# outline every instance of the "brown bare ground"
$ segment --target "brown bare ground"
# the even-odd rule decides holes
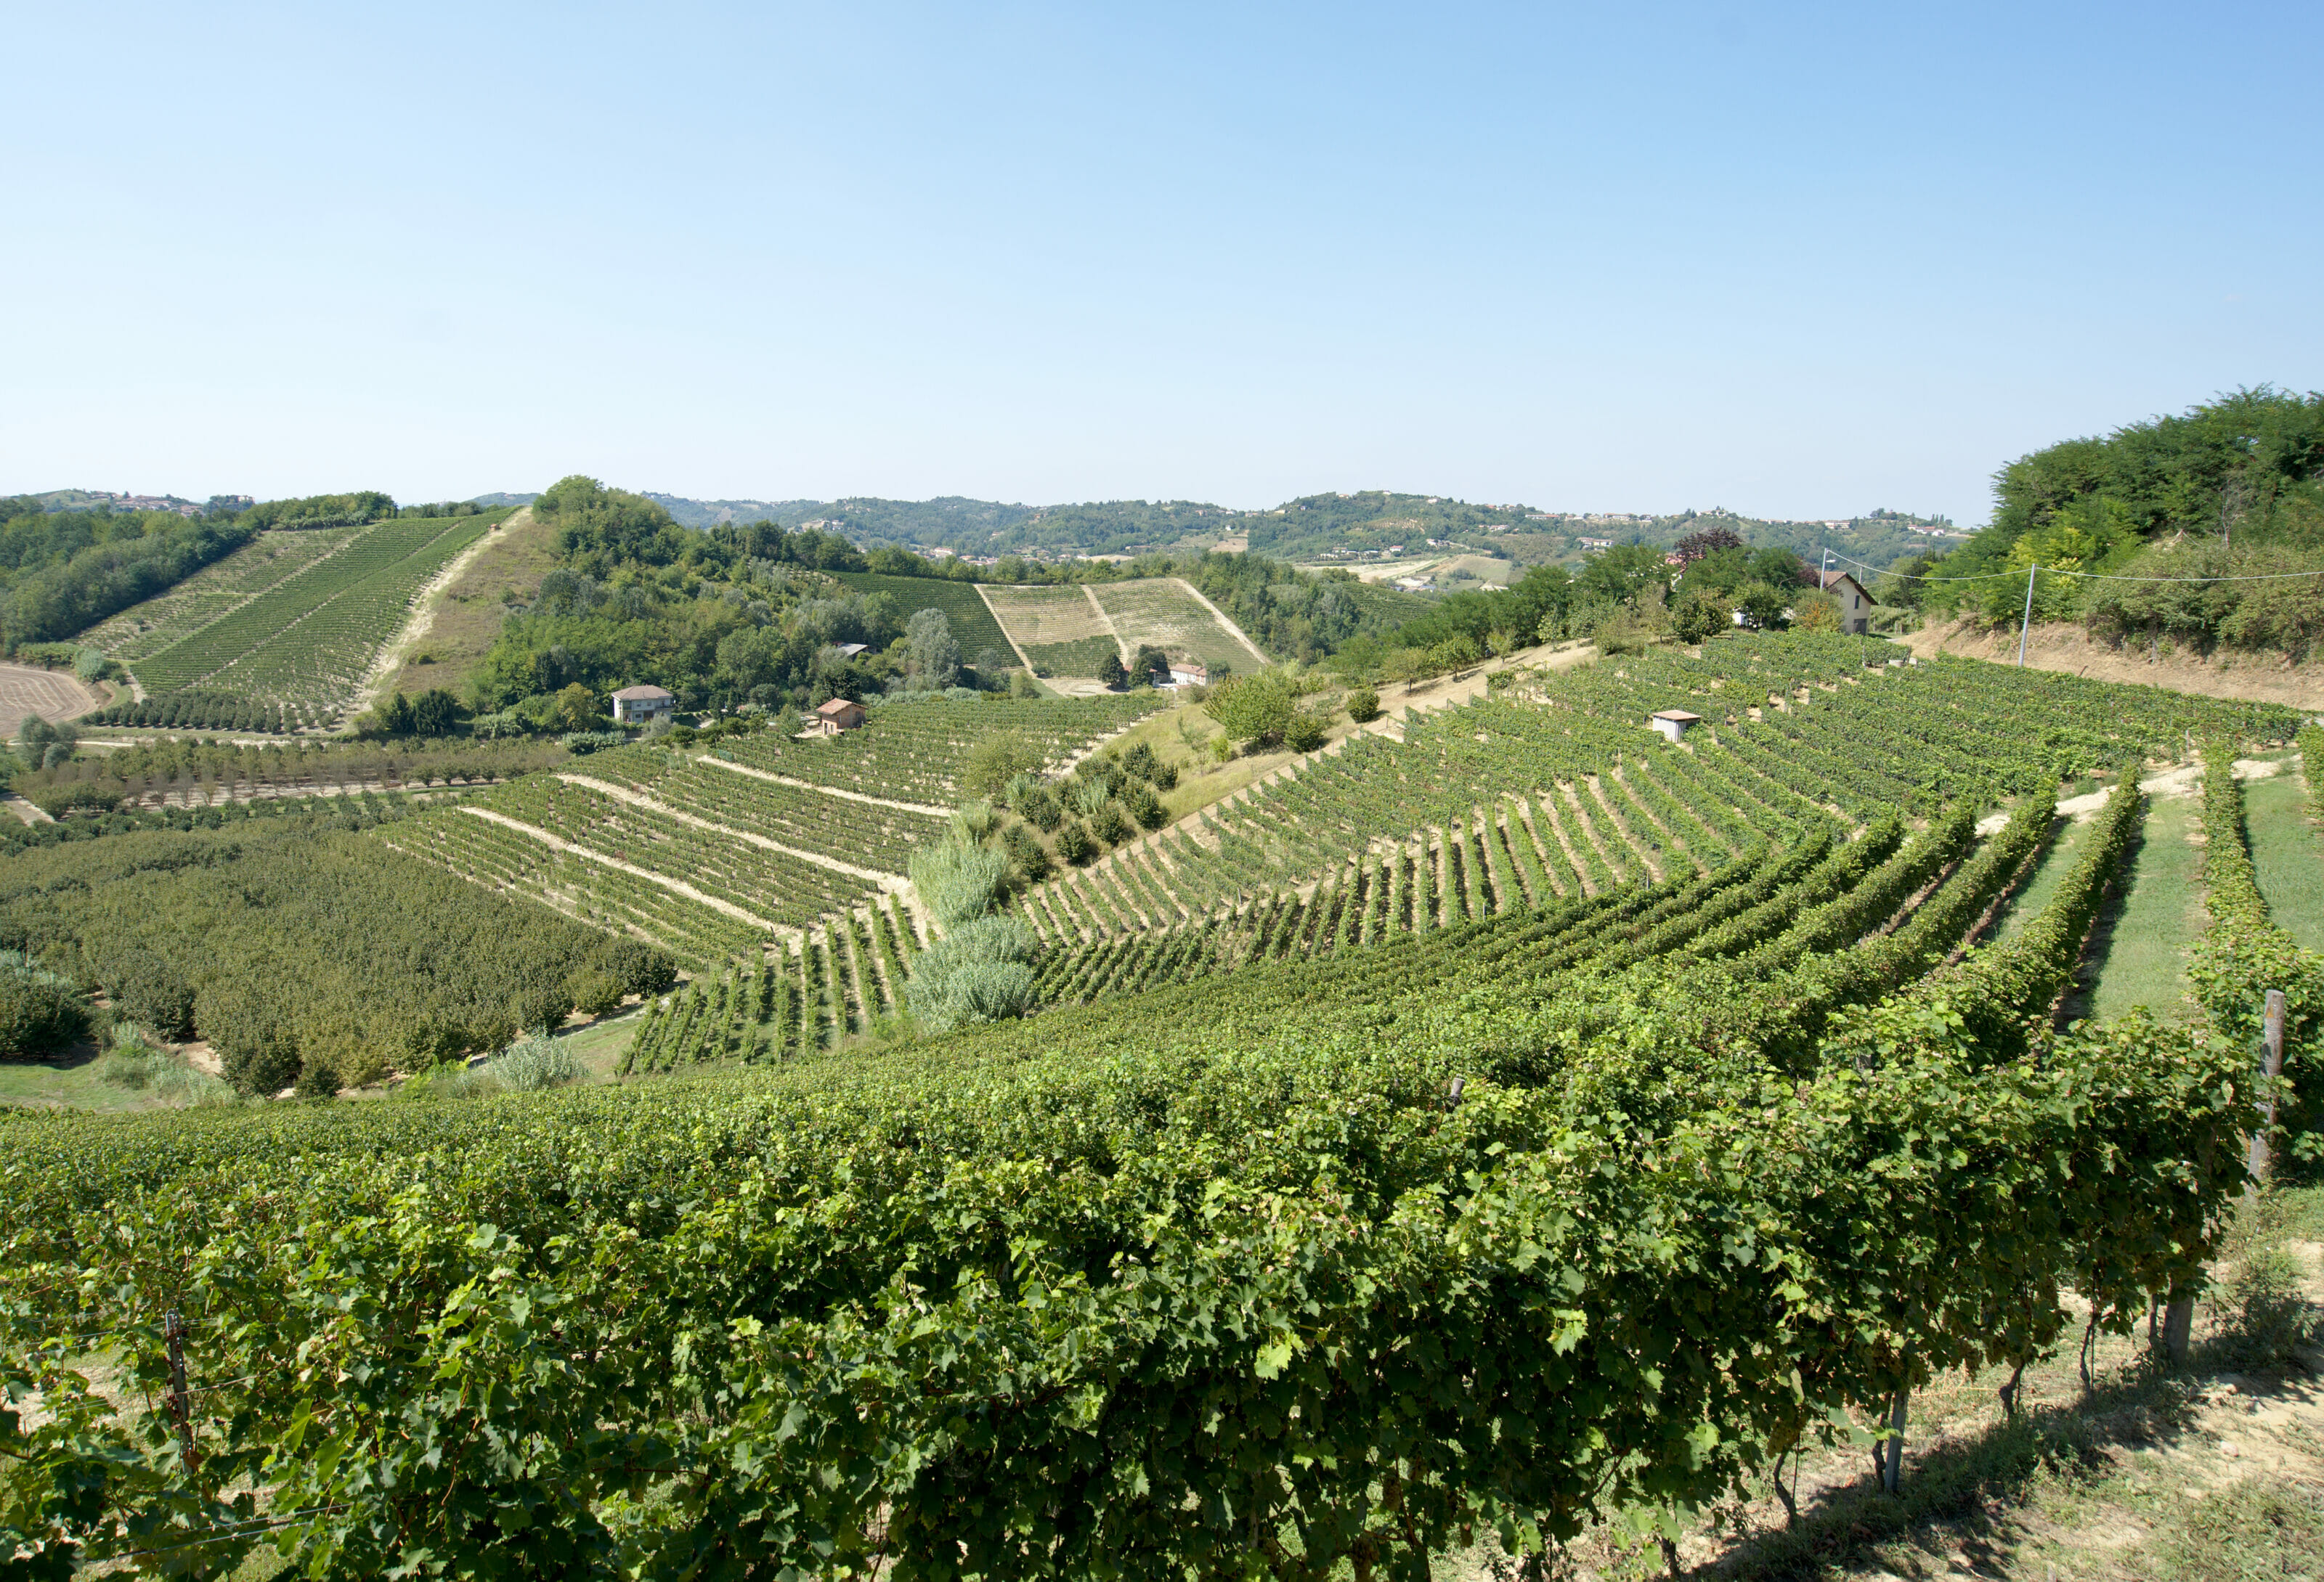
[[[13,738],[21,724],[33,714],[52,722],[73,718],[104,704],[102,694],[69,673],[12,664],[0,664],[0,733]]]
[[[2153,658],[2142,645],[2094,639],[2072,623],[2046,623],[2030,631],[2025,659],[2028,667],[2070,673],[2102,681],[2157,685],[2190,694],[2270,702],[2304,710],[2324,710],[2324,661],[2301,665],[2270,657],[2223,652],[2208,658],[2185,650]],[[2015,664],[2019,635],[2015,628],[1985,631],[1970,620],[1927,628],[1899,639],[1924,659],[1941,652]]]

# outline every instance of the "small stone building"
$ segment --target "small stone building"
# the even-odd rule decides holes
[[[866,712],[862,704],[843,697],[835,697],[819,705],[815,712],[814,730],[821,735],[835,736],[860,727],[865,722]]]
[[[1174,660],[1170,662],[1170,683],[1175,685],[1208,685],[1207,666],[1190,660]]]
[[[1702,722],[1702,716],[1691,712],[1681,710],[1665,710],[1651,714],[1648,719],[1648,724],[1674,743],[1681,740],[1689,729]]]
[[[641,685],[623,688],[613,694],[613,720],[622,723],[641,723],[669,715],[675,708],[674,694],[652,685]]]

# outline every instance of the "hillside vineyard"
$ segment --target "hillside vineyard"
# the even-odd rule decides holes
[[[2233,751],[2292,737],[2290,712],[1958,661],[1915,666],[1879,641],[1757,633],[1576,670],[1400,722],[1015,894],[1006,908],[1038,937],[1038,1014],[897,1045],[845,1039],[898,998],[930,933],[886,880],[936,838],[982,731],[1006,723],[1060,759],[1091,750],[1146,706],[1126,700],[898,706],[836,742],[738,738],[699,754],[632,747],[518,778],[370,834],[467,879],[671,948],[701,970],[647,1007],[622,1084],[460,1103],[281,1106],[124,1117],[0,1110],[0,1333],[11,1392],[42,1392],[36,1441],[60,1534],[146,1567],[223,1574],[262,1542],[318,1576],[435,1566],[512,1576],[1027,1577],[1407,1575],[1488,1533],[1517,1556],[1616,1511],[1697,1507],[1743,1492],[1796,1447],[1907,1421],[1912,1393],[1948,1369],[2016,1370],[2090,1326],[2124,1333],[2194,1285],[2242,1180],[2251,1095],[2242,982],[2274,944],[2245,861]],[[2211,749],[2214,917],[2200,972],[2227,1032],[2133,1017],[2060,1029],[2055,1013],[2144,814],[2140,767]],[[2059,835],[2066,789],[2095,804],[2061,877],[2000,943],[1992,924]],[[87,1384],[93,1355],[140,1383],[120,1415]],[[187,1393],[168,1393],[168,1314],[182,1320]],[[1646,725],[1670,708],[1703,719],[1677,744]]]

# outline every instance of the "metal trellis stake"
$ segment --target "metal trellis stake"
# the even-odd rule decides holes
[[[2021,641],[2017,664],[2022,668],[2025,661],[2027,637],[2030,630],[2030,614],[2034,588],[2034,578],[2038,569],[2038,563],[2029,566],[2028,582],[2021,626]]]

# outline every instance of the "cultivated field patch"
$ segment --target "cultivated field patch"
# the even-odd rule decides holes
[[[17,665],[0,665],[0,733],[13,738],[23,722],[35,715],[51,722],[72,718],[93,709],[101,701],[94,691],[68,673]]]
[[[259,594],[340,550],[365,529],[353,527],[315,530],[278,530],[261,533],[247,545],[152,598],[142,602],[81,633],[77,640],[100,648],[116,658],[132,661],[151,656],[217,621]]]
[[[983,591],[1011,637],[1028,650],[1104,639],[1111,644],[1111,635],[1101,615],[1079,585],[1026,587],[987,584]]]
[[[349,707],[382,648],[399,634],[420,590],[445,565],[492,528],[498,517],[490,514],[455,518],[394,519],[364,529],[337,551],[317,559],[147,657],[131,661],[138,677],[152,693],[190,690],[267,703],[298,704],[329,715]]]
[[[1092,587],[1091,591],[1111,620],[1123,643],[1132,649],[1148,643],[1173,656],[1245,673],[1259,667],[1262,660],[1176,578],[1153,578]]]
[[[1106,658],[1120,659],[1118,646],[1111,636],[1100,635],[1065,642],[1024,645],[1024,651],[1038,676],[1092,679],[1100,676]]]

